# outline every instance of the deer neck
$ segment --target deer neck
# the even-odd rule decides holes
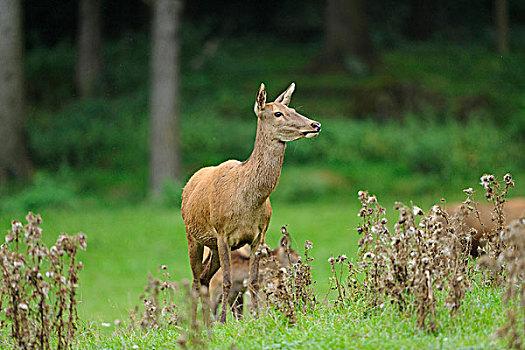
[[[246,188],[247,199],[251,200],[253,204],[259,205],[265,202],[278,183],[284,158],[286,144],[272,137],[269,131],[265,129],[259,120],[254,148],[250,157],[244,164],[245,170]]]

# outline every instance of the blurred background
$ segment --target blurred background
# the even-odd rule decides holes
[[[247,159],[253,147],[256,127],[253,105],[259,84],[264,81],[271,101],[293,81],[298,85],[291,103],[299,112],[324,124],[319,138],[289,143],[280,183],[272,196],[275,214],[267,237],[270,245],[277,244],[280,225],[288,224],[300,250],[305,238],[312,240],[321,260],[317,273],[321,287],[327,284],[327,255],[355,251],[356,234],[351,231],[357,221],[357,191],[364,188],[378,195],[389,211],[396,199],[428,205],[445,197],[450,201],[460,200],[463,188],[475,187],[483,173],[513,174],[517,184],[511,195],[525,195],[525,2],[518,0],[401,0],[326,0],[236,1],[120,0],[90,0],[38,1],[0,0],[0,222],[7,231],[11,218],[23,219],[28,210],[42,213],[49,243],[61,232],[85,231],[89,239],[83,279],[84,313],[90,317],[118,317],[137,297],[149,271],[162,262],[174,267],[175,278],[189,277],[185,238],[179,207],[182,186],[198,168],[231,159]]]

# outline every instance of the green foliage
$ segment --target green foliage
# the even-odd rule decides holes
[[[35,104],[44,109],[49,108],[54,109],[62,105],[64,101],[69,101],[73,95],[74,88],[73,83],[75,56],[75,52],[70,45],[63,43],[50,50],[43,47],[39,47],[32,50],[25,58],[25,87],[29,104]]]
[[[69,208],[75,207],[78,201],[78,197],[73,184],[65,182],[60,183],[47,173],[39,172],[33,177],[33,181],[31,185],[22,189],[18,192],[4,199],[0,203],[0,210],[11,212],[15,211],[22,212],[30,210],[38,210],[46,207]]]
[[[252,111],[254,94],[261,80],[267,84],[271,100],[293,79],[299,87],[291,104],[301,112],[323,123],[323,131],[317,139],[289,143],[281,183],[274,196],[276,200],[292,201],[354,193],[357,187],[368,188],[379,195],[394,193],[409,196],[423,191],[429,195],[443,192],[443,180],[453,186],[465,184],[489,170],[499,173],[512,172],[518,180],[525,172],[525,164],[520,154],[525,145],[525,122],[522,116],[525,109],[524,76],[520,50],[503,58],[495,56],[485,47],[474,44],[467,46],[433,43],[412,44],[382,51],[384,71],[372,76],[355,77],[338,74],[314,75],[306,71],[321,46],[315,42],[299,45],[251,37],[230,40],[215,38],[216,51],[203,51],[212,29],[209,25],[198,26],[188,23],[183,35],[180,131],[183,166],[183,182],[199,167],[217,164],[228,159],[248,159],[253,146],[256,124]],[[32,157],[37,167],[51,174],[64,167],[68,169],[67,174],[58,174],[56,180],[73,184],[80,197],[94,195],[105,200],[140,201],[147,197],[148,171],[148,38],[144,35],[129,34],[105,47],[105,84],[107,93],[103,97],[83,101],[72,99],[73,48],[66,43],[51,49],[40,48],[28,52],[26,71],[32,105],[26,127]],[[174,188],[166,191],[170,203],[174,204],[179,195]]]
[[[145,113],[146,100],[144,95],[124,99],[104,100],[88,100],[75,102],[68,105],[60,112],[41,112],[31,115],[29,126],[31,154],[37,162],[51,168],[66,164],[72,167],[82,169],[96,167],[113,169],[126,167],[133,163],[140,164],[135,158],[145,159],[147,152],[147,121]]]
[[[160,204],[170,208],[176,208],[180,207],[182,199],[182,191],[183,185],[181,182],[174,180],[170,180],[166,179],[163,184],[160,199]]]

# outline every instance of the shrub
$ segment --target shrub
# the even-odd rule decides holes
[[[60,183],[48,174],[43,172],[39,172],[34,176],[32,185],[24,188],[11,196],[7,197],[0,202],[0,210],[23,211],[40,209],[46,207],[71,207],[75,205],[78,199],[74,186],[68,182],[64,182]]]

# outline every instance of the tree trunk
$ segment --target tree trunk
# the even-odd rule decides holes
[[[429,39],[433,31],[434,17],[436,6],[434,0],[410,0],[410,13],[404,27],[404,32],[407,37],[412,40],[421,41]]]
[[[352,59],[357,60],[369,70],[375,69],[378,64],[378,56],[370,36],[366,16],[364,0],[326,0],[325,25],[325,49],[321,65],[325,65],[327,70],[344,68],[348,66],[348,61]]]
[[[23,63],[23,45],[21,0],[0,0],[0,182],[4,182],[9,177],[28,178],[31,172],[31,167],[25,146],[25,141],[23,132],[24,114]]]
[[[80,0],[79,7],[79,23],[77,56],[76,77],[76,85],[78,94],[82,97],[92,97],[96,95],[101,88],[102,74],[102,58],[101,17],[100,13],[101,9],[101,0]]]
[[[509,49],[509,23],[508,4],[507,0],[494,0],[494,21],[496,40],[496,44],[498,53],[503,54],[508,53]]]
[[[325,23],[325,62],[342,63],[348,50],[348,36],[347,32],[348,30],[345,15],[344,16],[346,0],[326,0]]]
[[[179,0],[155,0],[153,12],[151,73],[152,75],[150,101],[150,188],[154,196],[158,196],[162,190],[163,183],[167,180],[178,180],[180,176],[180,153],[178,133],[179,81],[179,33],[180,15],[182,4]]]

